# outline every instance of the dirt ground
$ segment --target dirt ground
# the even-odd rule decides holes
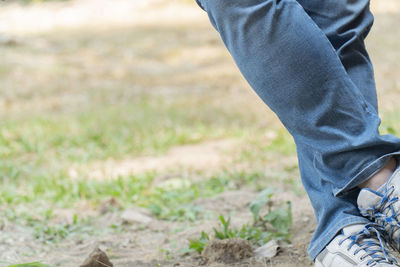
[[[67,240],[51,248],[44,246],[41,251],[34,259],[60,266],[79,266],[94,248],[98,246],[108,254],[114,266],[155,266],[159,264],[163,266],[289,266],[295,265],[302,266],[312,266],[306,253],[307,244],[312,234],[315,224],[310,204],[306,198],[292,193],[282,193],[276,195],[277,199],[291,200],[293,204],[293,236],[291,244],[282,243],[279,254],[271,260],[253,258],[232,264],[212,263],[202,264],[203,261],[199,255],[195,254],[184,256],[175,253],[186,246],[187,239],[199,236],[202,230],[210,232],[217,225],[215,220],[206,220],[193,224],[189,227],[182,223],[162,221],[151,217],[150,222],[143,223],[135,222],[118,234],[111,234],[91,237],[85,240]],[[226,214],[233,211],[232,224],[239,226],[247,222],[251,215],[247,206],[255,196],[255,192],[242,190],[223,193],[210,199],[199,200],[196,204],[200,204],[208,210],[220,214]],[[12,225],[2,225],[2,234],[7,236],[0,245],[0,252],[4,260],[18,258],[22,255],[33,250],[37,251],[39,246],[28,229],[16,228]],[[121,224],[123,219],[118,214],[106,213],[97,217],[97,224],[105,227],[112,224]],[[63,217],[73,216],[64,212]],[[186,229],[181,232],[176,232],[182,228]],[[155,250],[155,246],[163,249]]]
[[[126,225],[119,233],[112,232],[93,235],[84,239],[66,239],[54,246],[42,245],[35,240],[29,227],[13,224],[0,218],[0,260],[5,261],[25,260],[29,259],[49,263],[55,266],[79,266],[94,248],[98,247],[106,252],[114,266],[137,266],[141,267],[170,266],[278,266],[313,266],[306,253],[308,244],[316,224],[311,206],[306,196],[293,191],[276,192],[273,203],[291,201],[293,214],[292,238],[290,244],[281,242],[279,254],[271,259],[252,258],[229,264],[210,262],[206,263],[197,253],[183,255],[178,252],[188,245],[188,239],[199,236],[202,231],[211,231],[217,224],[216,218],[212,218],[192,223],[159,220],[143,209],[132,209],[121,213],[111,212],[114,201],[106,201],[99,207],[94,207],[89,204],[82,203],[79,213],[83,215],[92,215],[97,218],[95,223],[99,228],[114,225]],[[44,4],[40,6],[22,6],[15,4],[9,4],[0,8],[0,36],[5,36],[0,42],[16,41],[23,40],[26,36],[55,31],[81,28],[134,27],[148,27],[156,32],[161,20],[164,26],[194,25],[198,27],[207,28],[211,36],[215,36],[204,12],[192,4],[184,1],[173,1],[169,3],[154,0],[132,1],[123,0],[107,1],[98,1],[83,0]],[[202,142],[198,144],[174,147],[163,155],[102,161],[92,163],[88,166],[90,179],[100,180],[141,173],[154,170],[163,173],[178,166],[183,169],[211,171],[234,161],[231,154],[237,144],[234,139]],[[229,214],[233,212],[232,224],[238,226],[248,222],[252,215],[247,207],[257,194],[254,190],[244,188],[239,190],[225,192],[213,197],[196,200],[196,204],[215,214]],[[384,89],[379,93],[382,99],[388,107],[398,105],[399,73],[391,71],[394,66],[398,67],[398,61],[392,63],[391,67],[385,66],[385,60],[392,60],[389,56],[377,50],[371,55],[376,61],[377,83]],[[375,0],[371,3],[376,15],[376,30],[387,36],[391,35],[389,29],[400,21],[400,4],[398,0]],[[183,58],[172,58],[171,63],[193,56],[205,64],[219,64],[218,72],[231,74],[233,62],[224,63],[208,61],[202,57],[213,55],[211,50],[197,50],[195,55],[179,55]],[[76,210],[61,209],[54,212],[58,221],[72,221]],[[142,218],[129,223],[123,216],[130,212],[142,214]],[[69,173],[71,180],[75,178],[77,171],[81,166],[70,166]],[[166,175],[158,179],[159,184],[173,181],[174,177]],[[379,39],[370,43],[373,50],[378,44]],[[222,84],[225,82],[216,80],[214,84]],[[35,251],[35,257],[30,257],[31,251]],[[288,161],[294,161],[293,157],[288,157]],[[212,69],[208,75],[212,76]]]

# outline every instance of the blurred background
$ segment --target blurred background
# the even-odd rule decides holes
[[[116,266],[153,266],[156,262],[168,266],[178,262],[187,262],[189,267],[199,264],[192,251],[187,255],[182,252],[193,238],[217,225],[219,215],[232,215],[232,225],[241,226],[252,220],[247,205],[264,188],[273,188],[274,201],[268,205],[292,200],[293,226],[289,228],[292,247],[269,261],[277,266],[289,266],[294,258],[306,266],[310,265],[305,250],[314,226],[314,218],[299,178],[294,143],[276,117],[258,98],[241,76],[214,29],[210,25],[206,14],[191,0],[110,0],[20,1],[4,0],[0,4],[0,266],[30,261],[38,261],[57,266],[78,266],[95,245],[103,246]],[[383,133],[400,134],[400,0],[373,0],[372,7],[376,21],[367,43],[375,67]],[[309,229],[301,235],[295,229]]]

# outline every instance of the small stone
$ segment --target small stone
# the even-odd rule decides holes
[[[109,260],[106,254],[98,248],[96,248],[89,256],[80,267],[113,267],[113,265]]]
[[[123,212],[121,216],[122,220],[126,223],[133,223],[146,224],[150,223],[153,219],[150,217],[139,212],[135,210],[127,210]]]
[[[280,248],[278,244],[275,240],[271,240],[262,246],[258,248],[254,251],[254,253],[256,257],[265,258],[271,258],[277,255],[278,252]]]

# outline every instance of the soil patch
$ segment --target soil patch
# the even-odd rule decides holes
[[[101,180],[114,179],[131,175],[144,173],[150,171],[161,171],[178,168],[196,170],[206,170],[210,171],[220,167],[233,161],[232,156],[228,154],[236,145],[237,141],[230,139],[222,139],[198,144],[179,146],[171,148],[165,155],[153,157],[141,157],[117,161],[112,159],[95,163],[84,169],[89,169],[88,176],[91,179]],[[71,168],[69,172],[72,179],[77,173],[75,168]]]
[[[80,267],[113,267],[113,265],[108,258],[105,252],[104,252],[98,248],[96,248],[89,256]]]
[[[251,246],[248,241],[238,238],[230,239],[221,240],[215,239],[210,241],[210,242],[204,250],[202,256],[209,262],[222,262],[227,264],[236,262],[252,257],[254,254]]]

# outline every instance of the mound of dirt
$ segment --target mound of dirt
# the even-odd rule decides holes
[[[253,256],[254,255],[253,250],[251,246],[248,241],[243,239],[237,238],[220,240],[217,239],[211,240],[207,247],[203,250],[202,255],[206,260],[208,262],[218,262],[230,264],[228,263],[234,263]]]
[[[108,199],[107,199],[99,204],[98,211],[99,209],[100,214],[105,214],[114,210],[120,209],[121,207],[121,206],[117,199],[113,197]]]
[[[113,267],[113,265],[109,260],[107,256],[103,251],[98,248],[96,248],[89,256],[80,267]]]

